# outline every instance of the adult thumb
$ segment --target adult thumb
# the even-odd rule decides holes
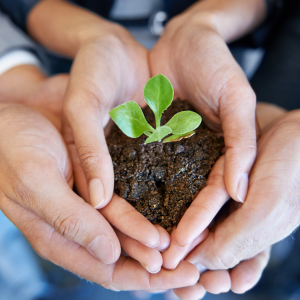
[[[224,175],[226,188],[232,199],[244,203],[248,192],[249,176],[250,172],[255,160],[257,151],[256,132],[256,117],[255,113],[256,107],[256,96],[245,78],[244,82],[232,93],[229,92],[229,96],[222,96],[220,100],[220,115],[226,148],[225,157],[225,171]]]

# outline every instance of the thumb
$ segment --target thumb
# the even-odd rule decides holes
[[[105,206],[112,198],[114,185],[114,177],[112,161],[108,149],[105,138],[100,110],[93,105],[87,105],[85,101],[72,101],[72,107],[65,108],[65,114],[63,117],[63,133],[71,156],[74,172],[75,184],[81,196],[95,208],[99,209]],[[84,95],[82,98],[85,99]]]
[[[256,157],[257,148],[256,137],[256,121],[255,117],[256,101],[255,95],[245,77],[244,82],[238,81],[239,85],[237,88],[232,83],[231,88],[235,92],[225,92],[223,96],[220,99],[220,116],[224,135],[225,145],[227,149],[225,153],[225,184],[228,192],[232,199],[244,203],[247,195],[249,179],[249,174]]]
[[[103,216],[72,191],[58,168],[53,166],[51,162],[45,170],[44,164],[42,167],[36,166],[34,174],[30,169],[25,172],[27,178],[21,176],[21,182],[17,182],[16,185],[7,196],[9,199],[13,200],[36,214],[56,230],[61,236],[82,246],[94,256],[101,261],[107,264],[115,263],[120,255],[120,246],[119,241],[113,229]],[[30,178],[27,177],[29,171],[31,175]],[[32,169],[32,164],[28,166]]]

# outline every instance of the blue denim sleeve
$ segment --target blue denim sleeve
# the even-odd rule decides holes
[[[39,2],[42,0],[0,0],[0,10],[1,10],[8,15],[15,24],[23,30],[26,31],[26,23],[27,17],[32,8]]]

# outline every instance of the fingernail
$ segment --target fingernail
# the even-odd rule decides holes
[[[89,185],[90,197],[90,203],[94,208],[99,209],[104,202],[105,199],[104,194],[104,190],[102,182],[97,178],[95,178],[91,180]]]
[[[237,197],[240,202],[244,203],[247,195],[248,189],[248,175],[249,174],[245,173],[240,176],[240,177],[237,190]]]
[[[160,272],[161,269],[155,271],[151,271],[147,265],[143,265],[143,266],[148,272],[152,274],[156,274],[156,273]]]
[[[93,255],[104,263],[109,264],[113,262],[115,254],[114,253],[114,249],[112,241],[108,237],[104,235],[100,235],[90,244],[89,249],[90,251]]]
[[[159,246],[160,242],[160,241],[155,245],[150,245],[144,242],[141,242],[141,243],[150,248],[157,248]]]
[[[190,244],[188,244],[184,246],[179,245],[176,240],[174,242],[176,243],[174,244],[180,248],[185,248]]]
[[[169,247],[169,244],[161,246],[159,243],[159,247],[158,245],[157,250],[161,252],[165,252]]]

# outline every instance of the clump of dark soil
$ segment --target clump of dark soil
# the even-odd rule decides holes
[[[206,186],[206,181],[209,173],[213,165],[220,155],[220,151],[224,145],[224,141],[222,137],[218,137],[202,123],[196,130],[196,134],[189,138],[178,142],[166,143],[155,142],[145,145],[145,135],[135,139],[128,137],[120,131],[115,124],[107,141],[113,162],[115,179],[115,192],[120,196],[124,198],[150,221],[154,224],[158,224],[165,228],[170,232],[173,226],[178,224],[181,218],[193,200],[202,188]],[[175,113],[185,110],[194,110],[187,102],[176,99],[163,115],[161,124],[164,125]],[[154,115],[148,106],[143,111],[148,122],[155,128],[155,122]]]

